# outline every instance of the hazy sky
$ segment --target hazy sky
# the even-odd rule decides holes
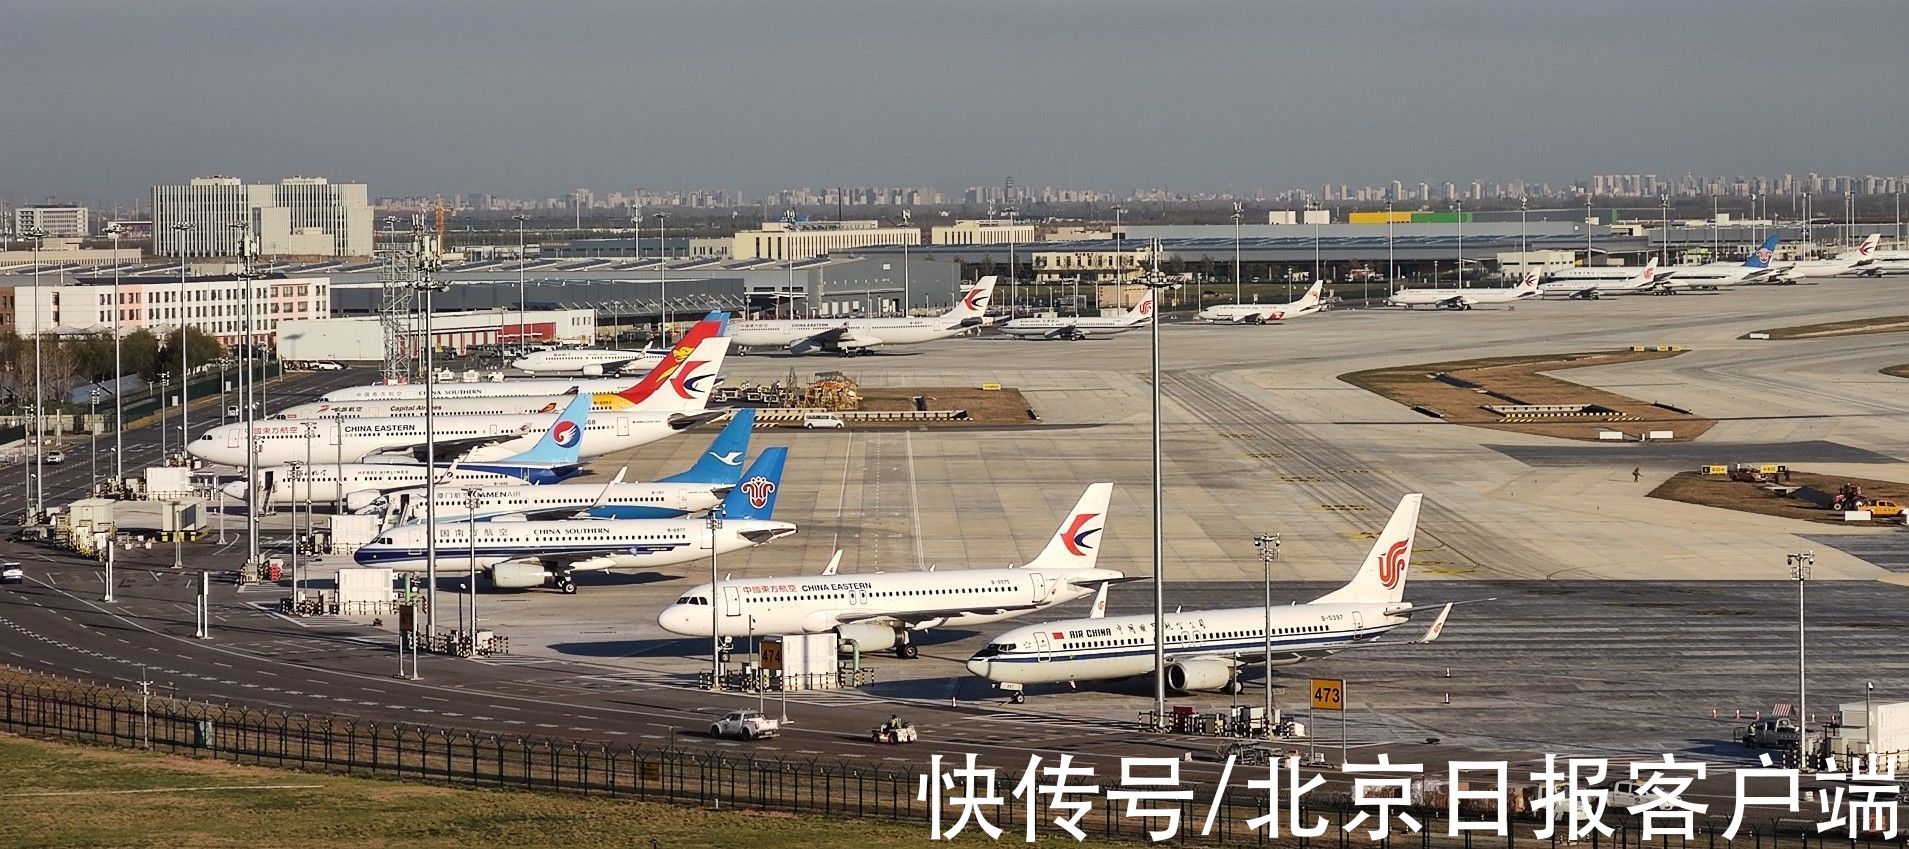
[[[20,201],[54,195],[96,202],[144,200],[148,185],[217,173],[264,182],[296,172],[370,183],[373,194],[486,191],[509,196],[554,196],[573,188],[717,188],[929,184],[948,192],[1013,176],[1021,184],[1267,190],[1319,183],[1522,178],[1569,181],[1594,173],[1904,173],[1909,167],[1909,86],[1902,85],[1909,5],[1901,0],[1570,0],[1337,0],[1210,2],[1095,0],[756,0],[549,2],[158,0],[117,2],[0,0],[2,193]]]

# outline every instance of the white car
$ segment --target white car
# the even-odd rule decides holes
[[[802,427],[806,429],[844,429],[846,425],[845,421],[838,415],[832,414],[810,414],[803,417]]]
[[[0,583],[24,583],[24,575],[20,562],[8,561],[0,564]]]
[[[712,724],[710,728],[711,735],[717,737],[735,737],[752,740],[779,735],[779,721],[767,718],[757,711],[745,710],[730,712]]]
[[[342,370],[345,368],[342,364],[330,361],[317,361],[310,364],[311,368],[315,370],[329,371]]]

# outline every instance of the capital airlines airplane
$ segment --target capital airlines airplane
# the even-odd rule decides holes
[[[386,492],[423,486],[434,476],[451,492],[462,492],[454,487],[473,484],[517,488],[530,484],[554,484],[579,473],[581,433],[589,412],[587,397],[577,396],[530,450],[497,461],[464,465],[453,463],[432,468],[419,463],[327,463],[322,453],[314,453],[310,464],[262,466],[258,474],[260,507],[293,505],[311,502],[342,502],[346,510],[355,512],[367,508]],[[226,483],[221,490],[243,503],[251,489],[244,480]]]
[[[1854,251],[1847,252],[1830,259],[1806,260],[1793,262],[1774,271],[1771,276],[1775,280],[1788,282],[1803,279],[1835,276],[1859,270],[1874,263],[1876,250],[1880,239],[1880,233],[1872,233],[1867,236]]]
[[[1576,299],[1596,299],[1605,294],[1632,294],[1650,291],[1655,287],[1657,258],[1653,257],[1640,269],[1636,271],[1622,266],[1586,267],[1552,272],[1545,281],[1539,284],[1539,295],[1549,297],[1568,297]]]
[[[1081,598],[1108,584],[1132,580],[1115,571],[1095,567],[1113,483],[1091,484],[1038,557],[1019,567],[836,575],[833,564],[821,575],[724,580],[715,585],[718,605],[712,624],[711,585],[706,583],[691,588],[658,615],[659,626],[675,634],[708,637],[714,624],[720,636],[735,637],[751,633],[812,634],[834,632],[863,651],[893,649],[900,658],[915,658],[919,651],[910,634],[936,627],[959,627],[999,621]]]
[[[531,588],[551,584],[564,593],[575,593],[574,573],[580,571],[660,567],[700,560],[719,555],[759,545],[795,533],[795,525],[771,520],[787,448],[767,448],[724,501],[722,526],[712,534],[704,520],[684,518],[663,519],[545,520],[411,524],[388,529],[353,555],[359,564],[415,572],[427,568],[426,533],[434,534],[439,564],[454,569],[474,556],[477,567],[486,568],[498,588]]]
[[[1411,308],[1420,305],[1426,305],[1442,309],[1469,310],[1478,305],[1502,304],[1538,296],[1537,275],[1533,272],[1527,272],[1519,284],[1508,288],[1406,288],[1400,290],[1388,299],[1387,303]]]
[[[746,348],[783,348],[795,354],[822,352],[845,355],[860,352],[882,345],[918,344],[954,336],[981,324],[997,278],[987,275],[966,292],[954,308],[940,316],[926,318],[906,317],[734,321],[730,325],[730,333],[736,345]]]
[[[624,482],[627,467],[608,483],[557,483],[534,486],[485,486],[470,490],[441,484],[436,493],[435,518],[443,521],[507,521],[566,518],[615,519],[655,519],[704,514],[713,509],[738,485],[756,416],[755,409],[740,409],[693,465],[685,472],[648,482]],[[424,521],[426,488],[419,488],[390,492],[384,501],[388,526]]]
[[[1284,304],[1232,304],[1211,306],[1197,314],[1196,318],[1202,321],[1221,323],[1261,324],[1280,321],[1320,312],[1323,308],[1321,301],[1323,282],[1315,282],[1298,300]]]
[[[1409,620],[1415,605],[1402,599],[1422,495],[1405,495],[1357,573],[1345,586],[1307,603],[1271,609],[1273,665],[1287,665],[1321,657],[1373,640]],[[1151,614],[1069,620],[1024,626],[995,637],[966,663],[970,671],[1011,692],[1011,700],[1020,703],[1026,685],[1123,679],[1153,672],[1156,640]],[[1177,612],[1165,616],[1167,684],[1177,691],[1238,690],[1240,668],[1264,661],[1267,610],[1257,607]],[[1437,638],[1451,607],[1447,605],[1420,643]]]
[[[1145,326],[1152,320],[1154,312],[1154,293],[1150,287],[1141,300],[1130,309],[1118,316],[1106,317],[1029,317],[1012,319],[998,326],[1002,333],[1020,338],[1041,339],[1081,340],[1098,335],[1112,335]]]
[[[1766,279],[1773,272],[1770,261],[1780,237],[1770,234],[1757,250],[1740,263],[1726,262],[1715,262],[1692,266],[1667,269],[1657,275],[1659,290],[1672,291],[1698,289],[1713,289]]]
[[[694,369],[680,373],[701,341],[724,335],[728,320],[725,313],[714,312],[698,323],[674,347],[656,359],[650,371],[639,382],[612,392],[589,393],[593,410],[680,410],[687,399],[681,386],[670,383],[672,378],[687,377]],[[443,398],[434,393],[432,407],[437,414],[528,414],[553,413],[564,408],[575,395],[584,393],[567,390],[546,395],[466,396]],[[271,417],[277,419],[386,417],[422,414],[426,408],[421,394],[416,398],[356,400],[347,402],[322,401],[292,406]],[[677,391],[659,393],[655,390],[670,384]]]
[[[311,457],[315,462],[359,462],[374,455],[404,453],[422,460],[426,451],[426,419],[422,416],[406,416],[292,421],[268,420],[225,425],[213,428],[188,445],[189,453],[213,463],[242,467],[246,462],[248,433],[256,440],[259,464],[287,464]],[[724,336],[704,340],[689,359],[667,379],[684,403],[680,412],[631,410],[591,413],[581,429],[579,452],[586,458],[639,446],[727,414],[723,410],[704,410],[730,341]],[[521,443],[553,426],[551,414],[481,415],[438,415],[433,423],[437,458],[491,461],[516,453],[508,443]]]

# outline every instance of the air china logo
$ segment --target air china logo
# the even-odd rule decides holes
[[[580,440],[581,430],[575,422],[568,420],[564,420],[557,423],[551,431],[551,439],[559,447],[568,448],[576,446]]]
[[[671,379],[671,386],[681,398],[690,399],[694,397],[693,392],[701,391],[698,386],[699,382],[708,379],[711,375],[692,376],[697,368],[705,364],[705,361],[693,361],[684,364],[680,371]]]
[[[760,509],[766,506],[770,498],[777,489],[777,485],[766,477],[756,476],[742,483],[739,488],[753,508]]]
[[[1139,315],[1146,316],[1151,314],[1153,307],[1152,301],[1150,299],[1140,303],[1137,308]]]
[[[1388,589],[1395,589],[1402,578],[1407,566],[1409,542],[1402,540],[1393,544],[1384,554],[1379,564],[1378,575],[1381,584]]]
[[[1087,540],[1093,535],[1099,533],[1102,529],[1098,527],[1083,530],[1083,526],[1099,516],[1099,514],[1076,514],[1068,528],[1062,532],[1061,537],[1064,548],[1073,556],[1087,556],[1083,549],[1092,550],[1092,546],[1087,544]]]
[[[980,287],[976,287],[970,291],[964,299],[964,305],[967,309],[974,310],[980,310],[984,308],[989,300],[989,296],[984,289]]]

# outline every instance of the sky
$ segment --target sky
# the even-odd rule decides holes
[[[1900,83],[1909,4],[1896,0],[1243,0],[1236,2],[1177,0],[742,0],[493,2],[489,0],[1,0],[0,194],[18,201],[144,202],[149,185],[220,173],[263,183],[296,173],[371,184],[372,195],[487,192],[510,197],[556,197],[571,190],[734,188],[753,193],[790,186],[931,185],[949,193],[1013,176],[1018,185],[1251,192],[1332,183],[1529,178],[1565,183],[1596,173],[1845,174],[1909,172],[1909,87]]]

